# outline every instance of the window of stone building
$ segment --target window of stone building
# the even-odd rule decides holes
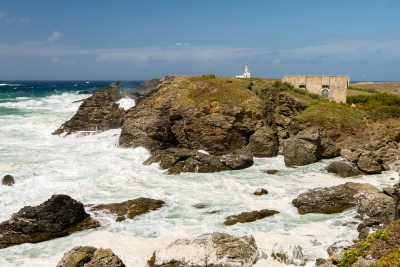
[[[327,89],[323,89],[321,94],[323,94],[321,95],[325,98],[329,98],[329,90]]]
[[[302,85],[299,85],[299,89],[306,89],[306,87],[303,83]]]

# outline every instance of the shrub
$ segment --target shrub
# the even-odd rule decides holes
[[[215,74],[206,74],[202,75],[203,78],[207,78],[214,79],[216,77]]]

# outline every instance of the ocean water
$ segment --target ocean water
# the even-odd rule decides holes
[[[155,164],[148,166],[141,164],[150,154],[145,148],[125,149],[117,147],[120,130],[112,130],[95,135],[82,136],[72,135],[65,137],[50,134],[73,115],[81,104],[73,102],[89,96],[77,94],[83,90],[92,90],[109,85],[113,81],[0,81],[0,178],[7,174],[14,175],[16,182],[13,187],[0,186],[0,221],[8,220],[12,214],[19,211],[23,206],[40,204],[55,194],[67,194],[85,204],[113,203],[141,197],[165,200],[166,205],[160,209],[123,222],[115,222],[115,218],[106,214],[92,214],[103,225],[99,228],[76,233],[69,236],[35,244],[24,244],[0,250],[0,267],[23,266],[55,266],[65,252],[75,246],[84,245],[111,248],[129,267],[145,267],[153,251],[166,246],[177,238],[194,237],[205,233],[222,232],[238,236],[253,234],[260,250],[265,256],[254,266],[281,266],[269,256],[275,243],[300,244],[308,261],[307,266],[313,266],[316,258],[327,257],[326,248],[337,240],[357,238],[356,224],[348,223],[355,222],[356,208],[349,209],[340,214],[323,215],[319,214],[299,215],[290,202],[299,194],[311,188],[338,185],[349,181],[370,183],[380,188],[393,185],[399,175],[391,170],[380,175],[361,176],[350,179],[339,178],[327,173],[324,169],[333,159],[297,168],[286,168],[282,156],[271,158],[256,158],[253,167],[243,170],[206,174],[192,173],[176,175],[168,175]],[[280,214],[250,223],[223,226],[223,222],[227,216],[247,211],[266,209],[277,209]],[[140,81],[122,81],[123,89],[135,89]],[[134,100],[123,99],[119,102],[126,110],[134,105]],[[270,194],[254,197],[253,192],[258,188],[266,188]],[[264,172],[271,169],[279,170],[275,175],[269,175]],[[206,204],[206,209],[196,209],[195,204]]]

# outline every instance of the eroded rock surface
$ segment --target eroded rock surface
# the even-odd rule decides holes
[[[36,207],[26,206],[16,213],[11,216],[10,220],[0,223],[0,248],[3,248],[24,243],[34,243],[52,239],[63,236],[75,231],[98,227],[99,224],[90,220],[89,214],[85,212],[83,204],[66,195],[54,195],[49,199]],[[80,225],[83,221],[84,225]]]
[[[166,248],[155,251],[152,258],[149,261],[149,267],[177,267],[181,266],[200,267],[208,266],[219,267],[229,267],[236,266],[249,267],[256,263],[259,258],[259,252],[253,236],[235,237],[227,234],[217,233],[205,234],[193,239],[179,239],[172,243]]]
[[[148,212],[154,210],[161,208],[165,203],[164,201],[147,198],[137,198],[137,199],[125,201],[120,203],[116,203],[104,204],[96,205],[91,207],[89,210],[95,212],[102,211],[113,214],[117,216],[116,221],[121,221],[127,219],[127,218],[132,219],[137,216]]]
[[[279,213],[279,212],[274,210],[262,209],[264,210],[248,212],[243,212],[237,215],[232,215],[227,217],[225,223],[224,221],[224,225],[233,225],[239,222],[241,223],[252,222],[256,220],[262,219],[273,215]]]
[[[273,248],[271,256],[276,260],[280,262],[288,265],[303,266],[307,263],[306,262],[303,255],[301,246],[297,245],[291,246],[293,245],[287,244],[275,244]]]
[[[54,135],[66,134],[67,135],[80,131],[102,132],[111,129],[116,129],[121,127],[123,117],[125,113],[124,109],[120,107],[118,103],[116,103],[122,96],[120,93],[120,84],[115,82],[109,87],[100,89],[93,93],[93,95],[84,100],[75,114],[71,119],[62,124],[60,128],[53,132]]]
[[[125,267],[125,265],[120,258],[116,255],[109,249],[98,248],[87,246],[78,246],[73,248],[69,251],[64,254],[61,260],[57,263],[56,267]]]

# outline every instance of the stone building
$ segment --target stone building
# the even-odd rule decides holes
[[[350,76],[285,76],[282,80],[283,82],[287,82],[292,84],[295,88],[304,89],[311,93],[317,94],[329,99],[334,100],[337,102],[346,102],[347,90],[349,84]]]

